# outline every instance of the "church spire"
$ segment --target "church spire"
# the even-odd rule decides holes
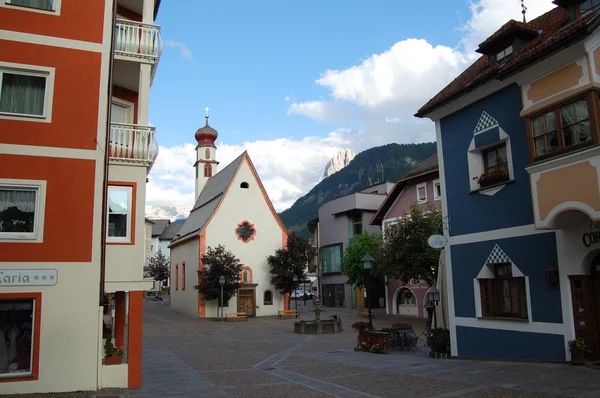
[[[205,126],[198,129],[195,134],[195,138],[197,142],[196,153],[197,151],[196,161],[194,165],[195,169],[195,198],[197,199],[202,191],[208,180],[210,178],[217,172],[216,149],[215,142],[218,137],[218,132],[209,125],[209,108],[205,107]]]

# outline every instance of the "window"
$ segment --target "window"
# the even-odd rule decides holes
[[[414,294],[408,289],[405,288],[400,291],[398,301],[399,305],[406,306],[416,306],[416,298]]]
[[[494,268],[494,279],[479,279],[481,297],[482,315],[485,317],[505,317],[527,319],[528,317],[525,277],[514,277],[512,274],[512,263],[491,264]]]
[[[0,357],[0,380],[7,379],[20,379],[27,378],[37,380],[38,360],[37,355],[39,348],[39,327],[41,303],[41,294],[37,294],[12,294],[0,295],[0,341],[3,345],[3,351]]]
[[[322,247],[321,249],[322,273],[336,272],[341,272],[342,245],[340,244],[326,247]]]
[[[362,221],[362,214],[358,213],[360,214],[355,214],[348,217],[349,231],[349,239],[353,239],[356,235],[360,235],[361,234],[363,230]]]
[[[175,278],[175,290],[178,291],[179,289],[179,265],[177,264],[175,268],[176,273]]]
[[[426,189],[427,185],[426,183],[421,183],[423,184],[418,184],[416,190],[417,188],[417,203],[422,203],[427,201],[427,193]]]
[[[502,143],[502,144],[483,150],[482,153],[484,165],[484,178],[480,178],[480,184],[482,187],[492,185],[509,180],[509,172],[507,152],[506,143]]]
[[[185,291],[186,285],[186,265],[184,261],[182,264],[182,291]]]
[[[442,195],[441,190],[441,184],[439,180],[434,180],[433,184],[434,196],[434,200],[440,200]]]
[[[205,159],[210,159],[210,150],[211,149],[207,148],[205,150]]]
[[[244,189],[248,189],[249,187],[249,183],[247,182],[243,182],[240,184],[240,188]]]
[[[0,240],[14,240],[31,241],[31,240],[42,241],[43,227],[45,195],[45,181],[21,180],[0,179]]]
[[[5,0],[5,4],[22,7],[52,12],[56,11],[59,1],[55,0]]]
[[[131,241],[132,213],[132,187],[122,186],[109,186],[108,191],[108,242],[115,242],[128,243]]]
[[[587,12],[600,5],[600,0],[587,0],[580,4],[580,13],[583,14]]]
[[[253,224],[249,223],[247,220],[237,225],[235,232],[238,237],[238,239],[245,243],[247,243],[254,239],[255,235],[256,235],[256,231]]]
[[[210,164],[205,164],[204,167],[204,177],[212,177],[212,168]]]
[[[533,151],[535,158],[542,157],[553,154],[557,154],[563,151],[577,148],[586,144],[592,144],[592,137],[588,107],[588,102],[584,99],[580,99],[576,101],[547,111],[543,114],[533,118],[530,125],[531,127]]]
[[[269,290],[268,290],[264,292],[264,300],[263,304],[266,305],[272,305],[273,303],[273,295],[271,291]]]
[[[19,70],[20,69],[2,68],[0,71],[0,114],[4,115],[25,117],[28,118],[45,118],[49,112],[46,99],[47,97],[47,87],[48,73]]]
[[[504,59],[512,55],[513,51],[512,45],[509,46],[496,54],[496,61],[499,62]]]

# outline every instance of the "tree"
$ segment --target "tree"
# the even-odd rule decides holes
[[[387,229],[378,272],[382,275],[401,280],[405,283],[416,282],[423,280],[432,285],[437,275],[437,269],[439,260],[440,250],[428,246],[428,238],[432,235],[442,233],[442,217],[441,210],[429,204],[424,211],[418,205],[414,204],[409,215],[396,224]]]
[[[223,298],[225,303],[229,301],[235,294],[240,285],[240,276],[243,266],[231,251],[226,250],[224,246],[219,245],[215,248],[208,247],[206,252],[201,258],[204,268],[198,271],[198,285],[194,286],[204,297],[207,301],[219,299],[221,294],[221,286],[219,280],[221,276],[225,276],[225,283],[223,287]]]
[[[158,252],[150,259],[148,274],[156,281],[167,281],[170,276],[170,267],[169,262],[165,256],[159,248]]]
[[[363,288],[366,283],[364,266],[361,260],[367,254],[375,259],[374,267],[371,271],[373,275],[378,275],[375,267],[379,267],[379,263],[381,256],[381,251],[383,243],[380,235],[364,232],[359,235],[356,235],[350,244],[346,249],[341,260],[342,274],[348,278],[347,284]]]
[[[290,293],[296,288],[293,279],[295,275],[300,281],[306,278],[305,270],[309,262],[313,259],[315,252],[308,239],[298,236],[292,231],[288,236],[286,249],[280,249],[276,250],[275,254],[267,257],[267,261],[270,266],[271,277],[270,282],[281,294]]]

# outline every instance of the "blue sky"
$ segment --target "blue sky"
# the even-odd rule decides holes
[[[165,46],[151,91],[150,122],[157,127],[160,154],[151,172],[147,195],[147,214],[156,216],[155,206],[175,206],[183,213],[194,203],[194,133],[204,122],[204,107],[210,107],[211,125],[219,131],[217,158],[223,167],[244,150],[248,151],[277,210],[285,209],[320,181],[327,160],[346,147],[356,152],[392,142],[403,143],[431,141],[435,139],[433,122],[413,118],[415,111],[466,68],[478,55],[474,51],[479,43],[510,19],[521,19],[520,0],[443,0],[417,1],[395,0],[293,1],[289,0],[229,1],[176,0],[162,2],[156,23],[160,25]],[[551,0],[526,0],[529,20],[554,7]]]

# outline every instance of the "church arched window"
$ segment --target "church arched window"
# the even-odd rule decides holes
[[[240,184],[240,188],[244,189],[248,189],[249,187],[249,183],[247,182],[243,182]]]
[[[205,164],[204,167],[204,177],[212,177],[212,168],[210,164]]]
[[[210,150],[211,149],[207,148],[205,150],[205,157],[206,159],[210,159]]]
[[[272,305],[273,303],[273,295],[271,291],[270,290],[266,290],[264,293],[264,305]]]

